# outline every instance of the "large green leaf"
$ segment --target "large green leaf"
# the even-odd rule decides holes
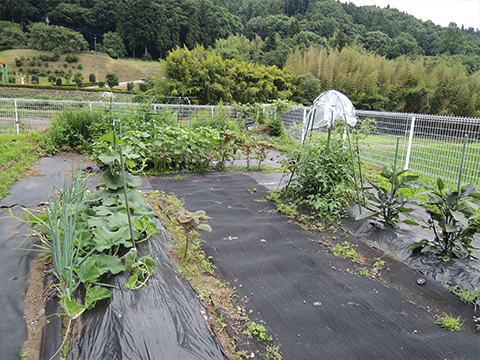
[[[459,203],[456,210],[460,211],[461,212],[468,218],[474,215],[479,208],[480,207],[476,204],[472,202],[468,201],[464,201],[460,203]]]
[[[102,175],[102,179],[107,187],[114,190],[118,189],[122,187],[123,187],[123,182],[122,178],[119,174],[115,173],[112,173],[112,172],[109,167]]]
[[[125,285],[128,289],[132,290],[136,289],[136,283],[138,278],[136,274],[135,274],[130,277],[128,282]]]
[[[127,247],[131,247],[132,245],[129,232],[128,227],[123,227],[118,230],[114,232],[110,231],[105,228],[95,228],[93,231],[94,236],[91,241],[97,246],[98,245],[97,251],[101,252],[114,246],[123,245]]]
[[[85,305],[80,305],[75,302],[75,300],[68,300],[65,298],[61,298],[60,304],[67,314],[68,317],[73,320],[79,317],[87,308]]]
[[[468,220],[467,218],[462,212],[458,211],[452,211],[451,213],[455,220],[459,221],[460,223],[466,227],[468,227]]]
[[[91,258],[97,261],[98,265],[98,270],[101,275],[105,274],[109,271],[113,274],[117,274],[125,270],[124,266],[121,260],[116,256],[111,256],[106,254],[100,253],[102,254],[95,254],[91,255]]]
[[[85,299],[85,305],[87,308],[91,308],[94,304],[97,301],[105,299],[111,297],[112,293],[111,291],[103,287],[99,286],[94,286],[87,289]]]
[[[367,211],[356,217],[355,220],[363,220],[373,218],[379,215],[378,213],[370,211]]]
[[[95,259],[94,259],[90,257],[85,261],[84,261],[78,269],[76,269],[81,281],[86,284],[87,283],[92,283],[98,281],[99,278],[101,274],[100,273],[98,269],[98,264]]]

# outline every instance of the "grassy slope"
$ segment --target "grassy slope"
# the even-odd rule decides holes
[[[0,135],[0,200],[8,194],[10,186],[17,180],[23,176],[31,167],[40,156],[40,152],[38,150],[38,143],[44,135],[35,132],[31,132],[25,135]]]
[[[105,77],[108,72],[113,72],[117,74],[120,82],[144,79],[147,76],[152,76],[156,73],[163,74],[162,65],[158,62],[148,62],[128,60],[116,60],[107,56],[88,54],[79,54],[80,60],[76,63],[69,63],[66,69],[64,66],[65,56],[63,54],[57,62],[48,62],[49,67],[45,68],[45,62],[42,62],[42,69],[49,69],[53,71],[56,69],[63,69],[67,71],[71,68],[73,74],[80,70],[83,75],[86,82],[89,78],[89,74],[94,73],[97,81],[101,80],[104,81]],[[0,57],[6,60],[9,72],[15,71],[17,75],[17,84],[19,81],[19,68],[15,64],[15,58],[20,58],[23,56],[31,60],[41,54],[53,55],[48,51],[41,51],[26,49],[13,49],[0,52]],[[29,61],[23,61],[24,72],[26,72],[29,66]],[[47,83],[46,78],[40,78],[41,83]],[[83,70],[78,69],[78,64],[83,64]],[[72,78],[69,83],[73,83]]]

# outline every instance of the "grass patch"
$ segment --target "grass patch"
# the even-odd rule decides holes
[[[13,183],[22,177],[41,155],[38,145],[38,143],[44,139],[45,135],[41,133],[31,132],[27,134],[15,135],[0,135],[0,199],[4,198],[9,193],[9,189]]]

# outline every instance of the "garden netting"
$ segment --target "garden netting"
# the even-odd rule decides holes
[[[196,174],[149,179],[153,188],[184,198],[187,210],[194,211],[202,209],[213,219],[209,221],[213,233],[202,233],[203,248],[217,268],[217,273],[234,288],[250,319],[263,324],[279,346],[285,359],[475,359],[480,358],[480,344],[473,320],[473,309],[445,290],[441,284],[427,280],[424,285],[417,285],[417,279],[423,276],[399,261],[394,261],[388,272],[394,286],[390,286],[376,279],[359,276],[353,270],[355,264],[348,260],[333,256],[325,244],[325,232],[307,232],[287,216],[277,213],[274,203],[261,200],[268,194],[261,173],[247,174],[231,171],[222,173]],[[462,331],[450,332],[436,324],[436,316],[443,311],[465,320]],[[352,243],[362,244],[361,240],[340,232],[332,234]],[[373,250],[370,245],[362,245]]]

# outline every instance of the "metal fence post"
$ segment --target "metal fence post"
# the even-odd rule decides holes
[[[16,130],[18,136],[19,134],[19,128],[18,111],[17,104],[17,100],[15,97],[14,102],[15,116]]]
[[[408,170],[409,166],[409,162],[410,158],[412,145],[413,139],[414,130],[415,124],[415,117],[412,117],[410,130],[409,139],[406,157],[404,169],[407,170]]]

